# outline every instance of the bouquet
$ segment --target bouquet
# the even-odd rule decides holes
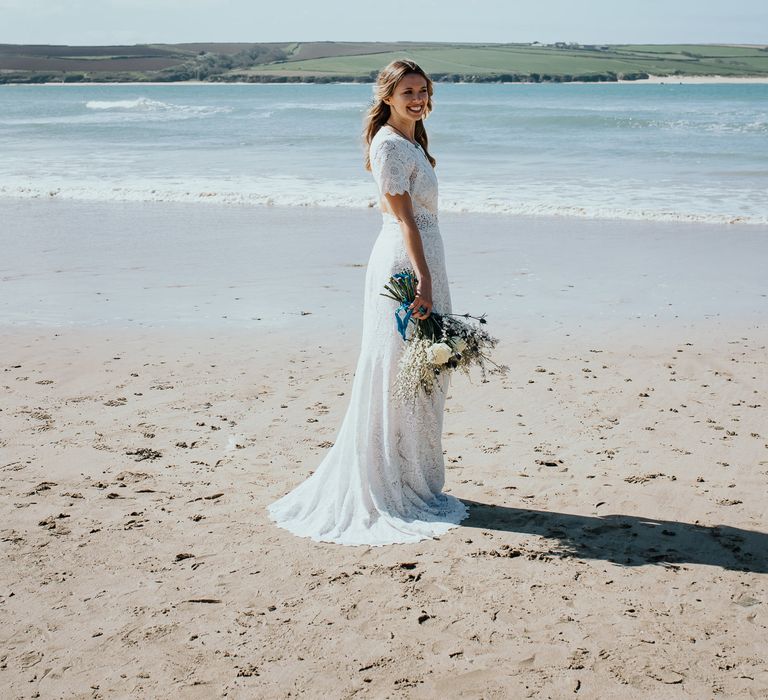
[[[506,373],[508,368],[493,361],[485,352],[496,347],[498,340],[490,335],[482,326],[487,323],[485,315],[478,317],[467,314],[440,314],[433,312],[425,319],[414,319],[409,308],[415,298],[418,280],[412,270],[406,269],[394,275],[384,287],[386,292],[381,295],[392,299],[400,304],[395,312],[398,332],[408,344],[400,362],[396,383],[395,396],[402,400],[414,400],[421,389],[429,395],[439,383],[440,375],[455,370],[460,370],[468,376],[470,367],[477,365],[481,370],[482,381],[487,381],[487,372]],[[410,322],[416,325],[409,340],[406,333]],[[494,366],[489,371],[486,363]]]

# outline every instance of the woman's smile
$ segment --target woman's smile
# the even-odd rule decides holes
[[[426,117],[429,112],[430,98],[430,92],[426,79],[417,72],[404,75],[393,92],[385,101],[389,106],[391,111],[389,116],[390,124],[397,128],[408,138],[413,141],[415,124]]]

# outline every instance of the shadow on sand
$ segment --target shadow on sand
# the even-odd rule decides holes
[[[502,506],[461,499],[470,509],[469,517],[462,522],[462,526],[490,530],[538,535],[556,542],[548,553],[553,556],[603,560],[625,566],[639,566],[648,564],[679,565],[687,563],[709,565],[731,570],[758,573],[768,573],[768,533],[746,530],[724,525],[708,526],[618,514],[590,516]],[[515,549],[501,551],[500,556],[516,556]]]

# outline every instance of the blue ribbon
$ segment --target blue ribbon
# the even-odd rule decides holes
[[[395,314],[397,325],[397,330],[405,341],[408,324],[412,319],[413,310],[408,308],[412,302],[406,301],[402,302],[400,306],[396,309]],[[412,275],[405,273],[398,273],[392,276],[398,279],[412,279]],[[404,317],[400,315],[404,313]]]
[[[397,328],[403,339],[406,340],[406,334],[409,321],[411,321],[413,310],[408,308],[411,302],[406,300],[402,302],[400,306],[396,309],[395,314],[397,324]],[[402,317],[400,316],[405,311],[405,315]]]

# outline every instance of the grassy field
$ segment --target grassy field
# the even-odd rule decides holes
[[[277,75],[364,75],[376,70],[395,57],[410,57],[432,74],[478,78],[509,74],[525,77],[534,74],[563,78],[567,76],[645,73],[659,75],[768,75],[768,52],[758,48],[715,46],[624,46],[593,48],[582,47],[523,45],[444,45],[418,46],[358,54],[305,58],[299,53],[283,62],[265,66],[254,66],[250,72]]]
[[[674,45],[474,44],[329,42],[304,42],[277,44],[197,44],[91,47],[0,45],[0,82],[86,81],[97,82],[118,80],[141,81],[182,81],[186,80],[275,82],[298,81],[370,80],[381,67],[394,58],[407,57],[416,61],[438,80],[457,81],[492,81],[497,80],[548,81],[640,79],[649,75],[674,76],[768,76],[768,46]]]

